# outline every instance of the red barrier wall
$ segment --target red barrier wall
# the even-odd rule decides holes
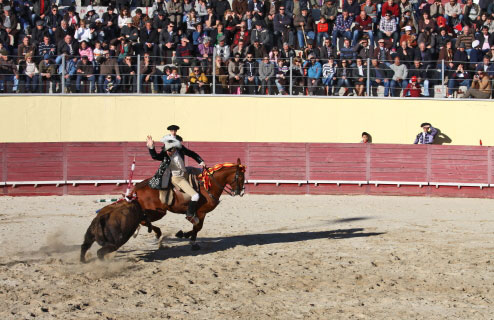
[[[478,197],[494,197],[494,186],[489,186],[493,180],[492,147],[470,146],[357,144],[303,143],[219,143],[187,142],[187,146],[201,155],[209,165],[222,162],[234,162],[239,157],[248,169],[246,175],[247,180],[263,180],[320,181],[317,186],[313,183],[292,184],[282,183],[278,186],[272,183],[247,184],[246,191],[250,193],[277,194],[361,194]],[[3,195],[117,194],[125,190],[125,185],[105,184],[97,186],[87,183],[79,183],[74,187],[70,181],[91,180],[128,180],[129,169],[135,155],[137,161],[134,179],[139,180],[152,176],[159,164],[151,159],[144,143],[114,143],[24,143],[0,144],[0,182],[47,181],[68,181],[59,186],[51,185],[18,185],[14,188],[10,185],[1,187]],[[422,186],[397,184],[404,183],[426,183]],[[485,184],[482,189],[478,186],[465,186],[464,184]],[[347,181],[338,185],[335,181]],[[444,183],[457,184],[450,187]],[[364,182],[359,186],[357,181]]]

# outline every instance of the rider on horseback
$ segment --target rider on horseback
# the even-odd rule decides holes
[[[202,167],[206,166],[202,158],[196,153],[188,149],[173,135],[166,135],[161,140],[164,144],[163,148],[159,154],[155,151],[154,143],[151,136],[147,136],[147,146],[151,155],[154,160],[162,161],[160,167],[154,177],[149,184],[152,188],[161,189],[167,189],[171,176],[171,184],[179,188],[185,193],[191,197],[191,201],[186,212],[186,219],[195,225],[199,222],[196,213],[198,202],[200,196],[189,183],[186,177],[186,169],[184,159],[185,154],[197,161]]]

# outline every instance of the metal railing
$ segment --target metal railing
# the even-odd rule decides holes
[[[451,97],[461,97],[471,86],[479,72],[484,70],[482,63],[435,61],[405,61],[400,63],[407,68],[397,66],[391,61],[380,61],[369,59],[339,60],[330,60],[295,57],[284,59],[271,55],[266,59],[250,53],[243,57],[231,57],[218,56],[214,53],[206,57],[178,57],[174,52],[171,59],[166,60],[159,56],[145,55],[108,57],[96,57],[92,59],[62,55],[45,57],[37,56],[30,57],[6,56],[0,58],[0,93],[41,94],[155,94],[254,95],[367,96],[402,97],[415,96],[440,98]],[[494,76],[492,66],[487,72],[487,76],[492,80]],[[412,77],[417,80],[412,84]]]

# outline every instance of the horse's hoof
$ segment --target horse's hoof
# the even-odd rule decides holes
[[[192,251],[196,251],[200,250],[200,246],[198,244],[194,243],[193,245],[192,243],[191,249]]]
[[[156,239],[160,239],[162,235],[162,234],[161,230],[158,230],[155,235],[156,237]]]
[[[184,236],[184,232],[181,230],[177,232],[175,236],[178,238],[183,238]]]
[[[184,232],[184,237],[188,239],[191,237],[191,233],[190,232],[186,232],[185,234]]]

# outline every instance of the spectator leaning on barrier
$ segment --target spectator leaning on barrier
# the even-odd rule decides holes
[[[418,134],[417,135],[414,144],[432,144],[438,131],[429,123],[422,123],[421,126],[423,130],[424,131]]]

